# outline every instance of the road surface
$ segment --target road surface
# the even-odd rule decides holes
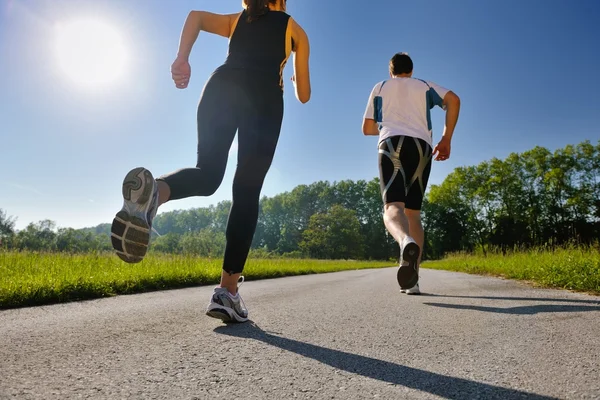
[[[0,399],[394,399],[600,399],[600,298],[556,290],[534,289],[522,283],[441,271],[421,270],[421,297],[399,294],[394,269],[365,270],[247,282],[241,288],[253,322],[241,325],[227,325],[203,315],[213,287],[203,287],[126,296],[52,306],[0,311]]]

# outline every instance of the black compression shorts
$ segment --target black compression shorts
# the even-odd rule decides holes
[[[432,155],[432,147],[422,139],[406,136],[393,136],[382,141],[379,145],[379,162],[381,193],[384,203],[403,202],[408,209],[420,210],[421,208],[431,169]]]

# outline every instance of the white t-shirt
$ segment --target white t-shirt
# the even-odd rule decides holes
[[[379,143],[389,137],[401,135],[415,137],[424,140],[432,146],[432,128],[430,110],[435,106],[443,107],[443,98],[449,90],[429,81],[424,81],[414,78],[396,77],[376,84],[371,94],[364,117],[366,119],[374,119],[380,126]]]

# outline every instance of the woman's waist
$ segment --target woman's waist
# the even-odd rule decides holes
[[[281,75],[278,71],[274,71],[256,66],[248,65],[237,65],[233,63],[225,63],[216,69],[213,75],[221,76],[236,80],[242,83],[254,86],[259,85],[266,88],[271,87],[281,89],[282,87],[282,80]]]

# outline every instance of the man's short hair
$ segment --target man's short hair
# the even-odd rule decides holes
[[[389,64],[389,68],[391,75],[396,76],[402,74],[410,74],[413,70],[413,64],[412,60],[407,53],[396,53],[392,58]]]

